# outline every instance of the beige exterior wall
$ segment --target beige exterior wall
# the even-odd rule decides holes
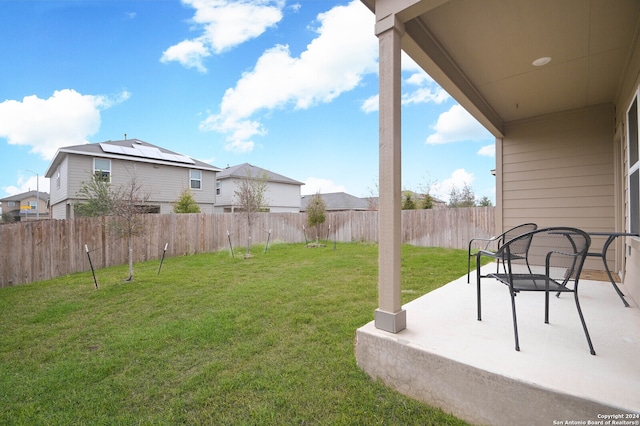
[[[53,175],[50,179],[50,203],[51,219],[63,219],[67,218],[67,204],[65,200],[67,199],[69,192],[69,157],[66,156],[55,171]]]
[[[302,186],[277,182],[270,182],[267,187],[266,196],[271,212],[300,212],[301,194],[301,187]]]
[[[270,212],[299,212],[301,201],[301,186],[297,184],[291,184],[279,182],[267,181],[267,188],[265,194],[267,204]],[[220,180],[220,194],[216,199],[215,212],[227,212],[236,204],[235,199],[235,191],[237,191],[240,181],[234,178],[227,178]]]
[[[184,189],[189,188],[190,180],[190,168],[166,165],[111,159],[111,183],[115,186],[127,185],[134,175],[142,185],[142,191],[149,194],[149,204],[160,205],[160,213],[173,213],[173,204]],[[51,191],[52,218],[57,219],[63,219],[72,216],[73,209],[67,206],[74,202],[83,183],[89,180],[93,172],[93,156],[71,155],[67,156],[60,166],[60,188],[57,189],[55,171],[50,183]],[[199,205],[203,213],[212,213],[215,201],[215,172],[202,169],[202,178],[201,189],[192,189],[192,195]]]
[[[498,185],[502,198],[498,203],[503,230],[527,222],[537,223],[540,227],[557,226],[570,226],[593,232],[615,231],[614,151],[613,136],[614,110],[612,105],[602,105],[595,107],[552,115],[530,120],[510,123],[505,128],[505,136],[497,152],[500,156],[498,175],[500,181]],[[598,259],[589,259],[587,269],[601,269],[602,265]],[[594,245],[601,245],[603,239],[594,238]]]
[[[628,175],[627,170],[628,166],[627,128],[627,111],[640,88],[640,49],[634,49],[633,54],[629,59],[629,64],[622,83],[621,95],[617,103],[616,112],[616,140],[620,164],[620,175],[624,177],[620,183],[624,189],[621,193],[621,198],[619,202],[619,208],[623,217],[624,230],[629,231],[628,204]],[[626,265],[622,265],[625,269],[624,282],[627,291],[627,295],[634,299],[640,305],[640,238],[632,237],[627,237],[620,245],[625,254]]]
[[[6,213],[19,216],[21,220],[35,220],[39,215],[39,219],[49,219],[49,211],[47,207],[47,203],[45,198],[39,198],[35,196],[29,196],[24,198],[19,201],[15,201],[15,206],[9,206],[9,202],[3,202],[2,207],[2,214]],[[23,213],[21,215],[21,207],[30,205],[31,202],[38,205],[38,209],[29,210],[28,216]],[[41,192],[41,197],[44,197]]]
[[[21,214],[22,220],[27,220],[36,218],[37,215],[41,219],[45,219],[49,218],[49,210],[47,207],[47,203],[45,199],[39,199],[35,196],[30,197],[26,197],[20,202],[21,206],[29,205],[32,201],[38,205],[38,210],[33,210],[28,213],[28,218]]]

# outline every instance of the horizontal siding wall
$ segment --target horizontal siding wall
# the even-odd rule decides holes
[[[544,118],[508,125],[502,148],[503,226],[505,230],[526,221],[531,221],[543,226],[573,226],[592,231],[612,231],[615,225],[614,216],[613,114],[611,105],[606,105],[595,108],[560,114]]]
[[[593,232],[607,232],[615,230],[615,205],[613,127],[613,105],[602,105],[596,107],[548,116],[507,125],[502,144],[502,206],[503,230],[528,222],[537,223],[540,227],[557,226],[570,226]],[[589,259],[587,267],[597,269],[597,259]],[[593,240],[594,248],[601,247],[603,238]]]
[[[127,263],[128,252],[125,241],[116,239],[109,231],[112,218],[81,218],[66,220],[47,220],[0,225],[0,242],[7,250],[0,258],[0,287],[15,285],[53,278],[76,272],[91,270],[84,245],[89,249],[94,268],[100,268]],[[218,251],[229,249],[229,235],[234,249],[246,247],[248,232],[245,215],[239,213],[226,213],[196,214],[141,215],[146,235],[134,238],[134,262],[160,259],[167,243],[167,256],[177,256]],[[404,243],[416,245],[465,249],[472,237],[488,237],[495,234],[495,209],[491,207],[479,208],[402,211]],[[378,211],[327,212],[325,223],[317,229],[322,242],[378,242]],[[264,244],[269,237],[271,242],[302,243],[315,240],[316,230],[306,228],[307,215],[303,213],[259,213],[255,218],[251,231],[252,244]]]

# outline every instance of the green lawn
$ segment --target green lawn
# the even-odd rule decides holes
[[[274,244],[265,255],[263,247],[254,247],[253,258],[231,257],[229,251],[166,259],[158,277],[158,261],[136,264],[134,282],[123,281],[128,275],[126,266],[97,270],[99,289],[95,290],[91,272],[0,290],[0,424],[252,424],[415,424],[464,424],[459,419],[405,397],[370,379],[356,364],[354,352],[355,329],[372,320],[377,303],[377,245],[352,243],[322,248],[307,248],[299,244]],[[403,303],[416,298],[466,273],[467,251],[403,246]]]

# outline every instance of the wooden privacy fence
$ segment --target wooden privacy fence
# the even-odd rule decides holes
[[[90,269],[85,246],[89,250],[94,268],[99,268],[128,263],[128,250],[126,240],[116,238],[111,231],[113,217],[64,220],[46,220],[0,225],[0,287],[9,286],[53,278]],[[229,237],[234,249],[245,249],[247,240],[246,216],[241,213],[217,213],[213,214],[147,215],[141,216],[145,230],[144,235],[134,238],[134,262],[160,259],[167,244],[167,256],[188,255],[229,249]],[[495,211],[493,207],[482,208],[418,210],[402,211],[403,231],[403,242],[415,245],[466,249],[469,239],[494,235]],[[378,211],[327,212],[325,223],[318,228],[319,237],[324,242],[378,241]],[[253,219],[251,244],[264,244],[269,236],[271,242],[298,243],[315,240],[315,229],[306,229],[306,213],[260,213]]]

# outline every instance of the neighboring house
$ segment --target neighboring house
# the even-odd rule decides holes
[[[259,167],[246,163],[228,167],[221,171],[217,175],[216,197],[217,195],[215,210],[217,212],[233,212],[239,208],[235,195],[236,191],[240,182],[248,177],[256,180],[266,176],[266,182],[267,186],[265,195],[267,204],[266,210],[272,212],[299,212],[301,200],[301,187],[303,183]]]
[[[172,213],[174,203],[185,189],[189,189],[203,213],[213,213],[215,200],[216,173],[221,169],[190,157],[176,153],[137,139],[118,140],[65,147],[58,150],[45,174],[50,180],[50,205],[52,219],[74,218],[74,204],[84,200],[77,194],[84,182],[88,182],[94,173],[99,173],[116,186],[126,185],[134,178],[142,186],[141,191],[149,196],[147,203],[147,211],[151,213]]]
[[[0,203],[2,207],[2,214],[10,214],[14,221],[20,221],[42,219],[49,219],[49,211],[48,206],[49,198],[49,194],[45,192],[29,191],[24,193],[18,194],[0,199]]]
[[[333,193],[319,194],[322,199],[325,203],[326,208],[324,209],[328,212],[333,211],[366,210],[375,210],[368,199],[359,198],[344,192]],[[302,196],[300,211],[305,212],[308,204],[315,194]]]
[[[534,222],[540,226],[567,225],[590,231],[640,231],[640,138],[638,134],[640,93],[640,1],[555,1],[521,0],[510,2],[361,0],[376,16],[375,31],[379,40],[380,86],[380,196],[381,250],[394,249],[393,258],[400,259],[395,210],[399,204],[401,167],[401,90],[400,51],[404,50],[414,61],[496,138],[496,233],[521,223]],[[611,267],[623,273],[629,296],[640,303],[640,237],[623,237],[610,247]],[[393,309],[382,299],[383,317],[403,328],[399,304],[399,278],[395,268],[381,265],[380,284],[395,290],[381,293],[393,296]],[[602,268],[596,259],[588,259],[587,268]]]

